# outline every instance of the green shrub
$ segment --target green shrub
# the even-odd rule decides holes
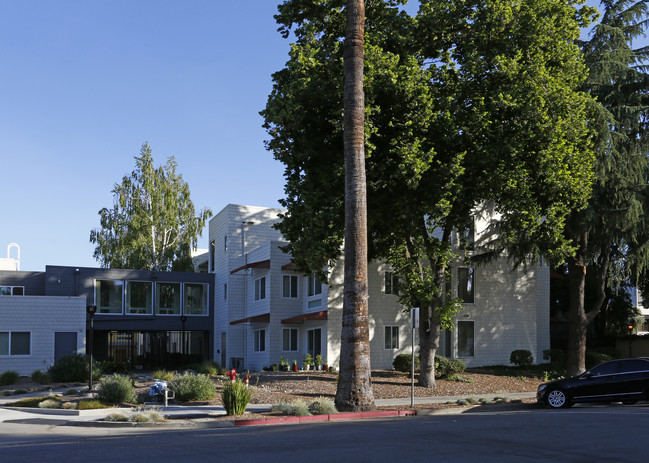
[[[104,419],[105,421],[114,422],[126,422],[130,419],[127,416],[121,413],[114,413],[107,415]]]
[[[182,402],[195,401],[210,400],[214,398],[216,394],[216,386],[208,376],[203,374],[194,374],[186,372],[186,373],[174,377],[169,386],[174,391],[176,399]]]
[[[78,408],[78,404],[74,402],[66,402],[62,404],[61,403],[61,408],[64,409],[76,409]]]
[[[6,406],[13,407],[18,407],[37,408],[42,401],[49,400],[60,400],[55,396],[49,396],[45,397],[35,397],[22,399],[18,401],[10,403],[5,404]]]
[[[252,393],[242,380],[237,379],[233,382],[228,381],[223,383],[222,398],[222,402],[226,412],[229,415],[240,415],[244,413],[248,404],[252,398]]]
[[[40,384],[47,384],[51,382],[51,377],[45,372],[41,370],[35,370],[31,375],[31,381]]]
[[[196,366],[196,371],[201,374],[210,375],[210,376],[215,375],[219,372],[220,366],[217,362],[209,361],[205,361]]]
[[[130,369],[128,363],[121,362],[103,361],[100,365],[102,374],[110,374],[108,375],[117,374],[130,374]],[[93,371],[94,369],[94,361],[93,363]],[[94,370],[93,375],[94,377]]]
[[[125,403],[137,403],[137,395],[131,379],[126,377],[115,374],[111,377],[105,378],[101,381],[97,395],[98,399],[103,402],[112,404]]]
[[[454,359],[450,360],[445,357],[436,354],[435,359],[435,373],[436,377],[442,378],[446,378],[452,375],[458,375],[462,373],[466,370],[466,364],[462,360],[458,359]]]
[[[80,382],[89,380],[89,362],[88,357],[82,354],[72,354],[61,357],[47,372],[54,382]],[[93,380],[99,380],[102,374],[99,363],[93,360]]]
[[[473,379],[469,378],[456,374],[452,374],[448,375],[445,379],[448,381],[461,382],[468,383],[472,383],[476,382]]]
[[[272,406],[271,411],[280,411],[283,415],[298,416],[309,416],[310,414],[308,404],[302,400],[298,400],[290,403],[285,402],[278,404]]]
[[[412,354],[400,354],[395,357],[393,362],[393,366],[396,371],[404,372],[407,373],[412,371]],[[418,356],[415,356],[415,370],[420,370],[420,360]]]
[[[523,368],[533,365],[534,361],[532,353],[527,350],[522,349],[518,350],[511,351],[510,358],[510,363],[511,363],[520,367]]]
[[[585,357],[586,368],[589,369],[601,363],[606,361],[613,360],[614,357],[606,353],[595,351],[591,351],[587,350]]]
[[[166,381],[172,381],[174,378],[176,373],[173,371],[161,370],[157,370],[153,372],[153,378],[156,379]]]
[[[109,408],[108,406],[104,404],[97,400],[83,400],[79,402],[78,407],[79,410],[89,410],[102,409]]]
[[[57,409],[61,408],[62,405],[60,400],[51,398],[41,401],[38,405],[39,408],[53,409]]]
[[[565,366],[566,358],[566,352],[562,349],[548,349],[543,351],[543,360],[549,360],[552,364],[557,365],[562,367]]]
[[[0,386],[13,385],[18,383],[20,379],[20,375],[19,373],[15,371],[10,370],[8,371],[3,372],[5,373],[0,374]]]
[[[308,411],[313,415],[336,414],[338,412],[333,401],[329,399],[322,397],[308,404]]]

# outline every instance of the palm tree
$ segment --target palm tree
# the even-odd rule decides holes
[[[345,174],[345,235],[344,290],[341,342],[340,376],[335,401],[340,410],[362,411],[375,409],[371,380],[368,313],[367,252],[367,216],[364,135],[364,115],[365,111],[363,81],[364,52],[363,54],[365,10],[364,0],[347,0],[346,5],[347,22],[344,49],[344,142]]]

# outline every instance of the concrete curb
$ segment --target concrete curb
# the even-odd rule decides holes
[[[388,410],[386,411],[358,412],[359,413],[344,413],[309,416],[291,416],[249,420],[234,420],[234,426],[249,426],[287,424],[294,424],[346,420],[365,419],[408,416],[417,416],[417,410]]]

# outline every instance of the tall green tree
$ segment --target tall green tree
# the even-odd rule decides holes
[[[346,22],[344,52],[344,121],[345,195],[345,235],[344,290],[340,357],[340,374],[335,399],[337,408],[345,410],[364,411],[375,409],[371,379],[368,306],[368,279],[366,182],[365,169],[365,131],[364,120],[365,116],[363,72],[364,64],[364,29],[365,11],[364,0],[346,0]]]
[[[598,102],[591,108],[590,123],[596,130],[595,144],[596,152],[595,177],[592,196],[586,209],[572,211],[566,224],[565,234],[576,246],[576,252],[567,259],[569,288],[569,328],[567,352],[567,371],[571,376],[585,371],[586,334],[588,326],[608,304],[607,289],[616,286],[623,280],[635,281],[637,275],[645,273],[649,259],[646,246],[649,221],[647,184],[649,179],[647,170],[649,97],[649,76],[646,71],[649,48],[633,49],[633,40],[644,35],[649,12],[646,1],[614,0],[602,0],[602,18],[592,29],[589,40],[580,43],[590,72],[585,87]],[[586,272],[594,273],[597,283],[591,303],[586,307]]]
[[[450,265],[463,257],[451,246],[453,234],[469,225],[476,210],[488,204],[493,218],[494,239],[480,249],[487,259],[507,250],[520,261],[549,252],[560,257],[572,249],[561,233],[567,212],[585,203],[592,176],[586,110],[590,98],[579,90],[586,72],[574,42],[591,11],[561,0],[487,1],[424,0],[416,18],[399,11],[402,1],[366,0],[365,73],[365,134],[370,258],[388,259],[401,278],[401,300],[408,306],[420,306],[422,318],[420,325],[421,385],[434,387],[434,358],[442,328],[451,328],[459,301],[446,291]],[[337,260],[342,244],[344,217],[342,131],[341,39],[343,35],[340,0],[313,2],[295,0],[284,2],[277,17],[286,35],[293,26],[296,40],[285,68],[273,75],[275,85],[263,113],[270,136],[268,147],[286,166],[286,196],[282,203],[288,210],[279,227],[286,238],[295,263],[304,271],[320,271]]]
[[[115,185],[113,190],[114,202],[112,208],[104,208],[99,211],[101,227],[90,232],[90,242],[96,244],[93,257],[101,263],[102,267],[135,269],[189,271],[193,270],[191,251],[197,247],[197,241],[207,220],[212,214],[210,209],[202,209],[197,215],[190,197],[189,186],[176,171],[177,163],[173,157],[168,158],[166,164],[155,168],[151,148],[145,142],[140,149],[140,155],[135,157],[136,165],[130,176],[124,176],[121,183]]]

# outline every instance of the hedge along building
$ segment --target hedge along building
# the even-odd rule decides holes
[[[214,315],[213,304],[213,275],[202,273],[168,272],[47,266],[45,272],[0,271],[0,307],[0,371],[19,368],[20,374],[28,374],[37,369],[45,369],[61,356],[70,353],[85,353],[88,322],[87,306],[96,306],[93,334],[93,353],[96,359],[124,363],[134,369],[173,367],[188,362],[212,359]]]
[[[315,277],[298,273],[291,264],[291,257],[280,250],[284,242],[280,233],[272,227],[283,210],[230,204],[211,219],[209,227],[209,271],[215,275],[215,328],[215,360],[228,367],[255,370],[278,363],[281,358],[301,364],[306,354],[321,355],[325,364],[338,366],[342,323],[343,265],[342,258],[332,270],[328,285],[321,284]],[[456,317],[454,331],[443,332],[438,354],[463,360],[468,366],[508,364],[512,350],[529,349],[537,363],[542,357],[542,352],[550,347],[549,318],[549,268],[542,265],[513,269],[504,257],[476,268],[457,262],[452,269],[452,283],[455,293],[465,301]],[[410,318],[398,301],[398,283],[387,265],[381,262],[370,262],[369,267],[369,312],[371,363],[372,369],[390,369],[396,355],[410,352],[411,339]],[[489,210],[476,211],[474,231],[469,236],[479,247],[480,239],[488,239]]]

